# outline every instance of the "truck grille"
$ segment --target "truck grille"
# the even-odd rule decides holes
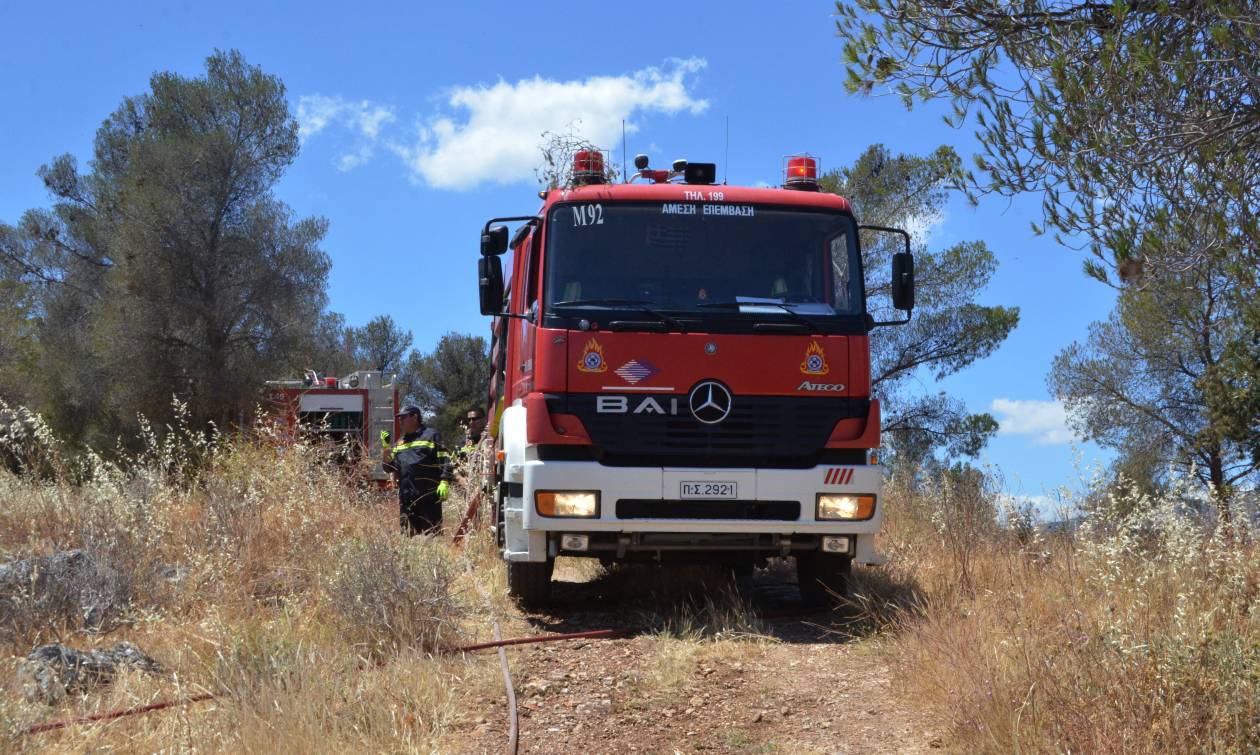
[[[661,407],[671,407],[670,399],[677,399],[678,415],[649,413],[597,414],[595,394],[574,394],[549,398],[549,411],[578,415],[597,447],[596,457],[605,464],[616,466],[643,465],[740,467],[767,466],[807,468],[818,463],[825,444],[838,419],[867,416],[869,400],[849,398],[735,396],[730,416],[716,425],[705,425],[692,417],[687,407],[686,394],[652,395]],[[649,396],[630,396],[631,411]]]
[[[685,500],[629,499],[618,499],[616,506],[616,517],[622,519],[703,519],[760,520],[794,521],[800,518],[800,504],[796,501],[707,501]]]

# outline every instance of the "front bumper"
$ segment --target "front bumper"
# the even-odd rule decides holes
[[[509,479],[521,480],[520,497],[505,499],[506,541],[505,556],[510,559],[536,561],[555,554],[556,533],[623,533],[636,543],[676,541],[691,550],[728,549],[743,536],[760,536],[756,542],[770,542],[773,550],[816,543],[822,535],[854,535],[854,558],[861,563],[878,563],[873,540],[883,520],[883,468],[876,465],[850,466],[820,466],[807,469],[754,469],[639,467],[613,467],[594,462],[542,461],[530,460],[509,471]],[[681,501],[680,485],[684,482],[733,482],[738,486],[736,500],[800,504],[792,519],[690,518],[669,514],[670,502]],[[600,511],[595,518],[561,518],[541,516],[534,507],[535,491],[597,491],[600,497]],[[872,518],[860,521],[822,521],[815,519],[815,501],[819,493],[875,494],[877,502]],[[619,518],[618,501],[662,502],[654,508],[665,516]]]

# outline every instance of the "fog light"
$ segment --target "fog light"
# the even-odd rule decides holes
[[[589,544],[589,536],[576,534],[564,534],[561,538],[561,546],[562,550],[571,551],[584,551],[588,550]]]
[[[863,520],[872,518],[875,507],[875,495],[849,495],[819,494],[817,499],[816,512],[816,520]]]
[[[541,491],[536,493],[536,509],[540,515],[552,517],[579,517],[586,518],[598,516],[599,498],[597,492],[585,491]]]
[[[846,554],[850,552],[850,539],[846,536],[824,536],[822,540],[822,550],[827,553]]]

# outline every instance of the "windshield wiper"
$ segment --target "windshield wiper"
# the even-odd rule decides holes
[[[594,306],[609,307],[628,306],[651,315],[657,318],[670,327],[685,333],[686,329],[684,324],[675,318],[650,306],[648,302],[642,300],[624,299],[613,299],[582,299],[568,300],[552,303],[551,307],[573,307]]]
[[[716,302],[708,302],[697,304],[698,308],[738,309],[745,306],[752,307],[769,306],[779,308],[792,319],[801,325],[809,329],[811,333],[821,333],[822,329],[818,324],[791,309],[789,304],[779,302],[763,301],[751,301],[747,302],[733,301],[720,301]]]

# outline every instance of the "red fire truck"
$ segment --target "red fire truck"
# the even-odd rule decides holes
[[[381,465],[381,432],[395,437],[398,394],[394,375],[377,371],[357,371],[343,378],[321,377],[309,369],[303,379],[267,381],[267,402],[270,415],[281,422],[291,438],[300,435],[320,437],[332,443],[343,462],[357,463],[359,459],[371,460],[368,477],[380,486],[385,486],[392,480]]]
[[[852,562],[876,564],[875,536],[882,521],[879,402],[871,397],[869,334],[876,327],[908,322],[915,298],[910,238],[904,230],[857,225],[846,199],[819,191],[817,159],[806,155],[785,158],[784,183],[776,189],[717,185],[714,164],[678,161],[668,170],[650,170],[647,155],[635,157],[636,174],[625,184],[606,181],[602,152],[578,152],[570,185],[542,193],[543,205],[537,215],[493,218],[484,227],[478,264],[481,312],[495,317],[491,398],[497,454],[494,519],[513,595],[525,605],[545,604],[557,555],[597,557],[604,561],[715,562],[745,573],[768,557],[794,557],[803,598],[815,603],[844,590]],[[868,312],[858,231],[898,234],[905,248],[892,256],[891,303],[905,318],[877,323]],[[510,249],[510,281],[505,285],[501,256]],[[510,241],[507,223],[520,224]]]

